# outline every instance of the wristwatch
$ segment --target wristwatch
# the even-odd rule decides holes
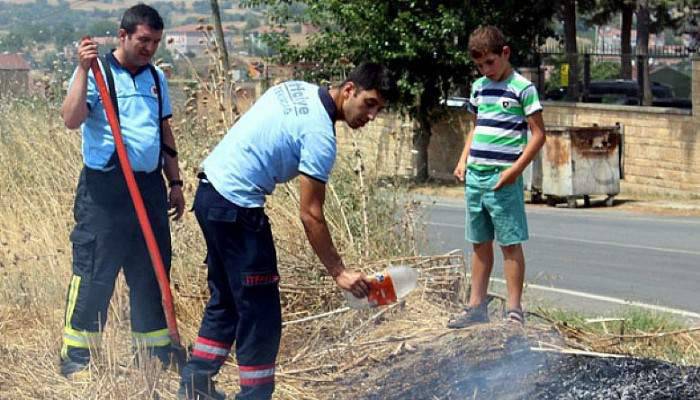
[[[171,188],[175,186],[183,186],[183,180],[179,179],[169,180],[169,187]]]

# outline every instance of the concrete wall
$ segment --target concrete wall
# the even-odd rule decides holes
[[[621,124],[624,135],[623,159],[625,176],[622,182],[622,191],[630,193],[644,193],[685,198],[700,198],[700,58],[693,59],[693,75],[692,88],[693,110],[651,107],[627,106],[581,103],[544,102],[544,117],[546,126],[591,126],[595,124],[602,126]],[[352,141],[356,143],[365,156],[367,165],[373,167],[381,174],[391,175],[396,171],[402,175],[414,173],[411,148],[412,122],[393,114],[386,114],[355,133],[338,125],[340,151],[352,151]],[[429,170],[432,177],[449,180],[463,146],[465,133],[468,128],[466,111],[462,109],[451,109],[446,112],[434,126],[429,149]]]
[[[386,113],[363,128],[354,131],[348,128],[343,122],[336,125],[339,148],[339,153],[352,153],[355,148],[359,148],[362,152],[366,167],[381,175],[398,175],[408,177],[415,175],[415,159],[412,142],[413,131],[414,127],[412,119],[395,114]],[[450,109],[433,125],[433,133],[429,147],[429,170],[432,177],[440,179],[448,179],[452,177],[452,172],[464,145],[464,135],[468,127],[466,111]]]
[[[403,119],[399,114],[383,114],[363,128],[356,130],[349,129],[345,123],[336,124],[339,156],[354,156],[356,148],[360,150],[363,163],[368,173],[389,176],[396,175],[406,177],[415,176],[412,138],[413,126],[411,121]]]

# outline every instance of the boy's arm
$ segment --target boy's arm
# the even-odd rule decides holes
[[[463,150],[453,174],[460,182],[463,182],[465,177],[466,165],[468,157],[470,151],[471,143],[475,129],[476,123],[476,115],[469,113],[469,118],[471,122],[471,127],[465,139],[465,144]]]
[[[543,112],[539,111],[527,117],[527,121],[532,134],[531,140],[529,141],[522,154],[514,164],[509,168],[501,172],[499,180],[494,187],[495,191],[506,185],[513,183],[522,173],[527,166],[537,154],[545,142],[545,131],[542,113]]]

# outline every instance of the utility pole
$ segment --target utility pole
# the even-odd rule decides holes
[[[218,4],[218,0],[210,0],[216,35],[217,46],[220,52],[222,59],[223,68],[227,74],[230,69],[228,54],[221,21],[220,13]]]

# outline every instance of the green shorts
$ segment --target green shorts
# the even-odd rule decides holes
[[[467,208],[466,225],[466,240],[472,243],[484,243],[496,239],[501,246],[507,246],[521,243],[529,239],[525,210],[523,180],[522,176],[518,177],[515,183],[506,186],[496,191],[491,190],[498,181],[501,171],[476,171],[468,169],[466,178],[465,195]]]

